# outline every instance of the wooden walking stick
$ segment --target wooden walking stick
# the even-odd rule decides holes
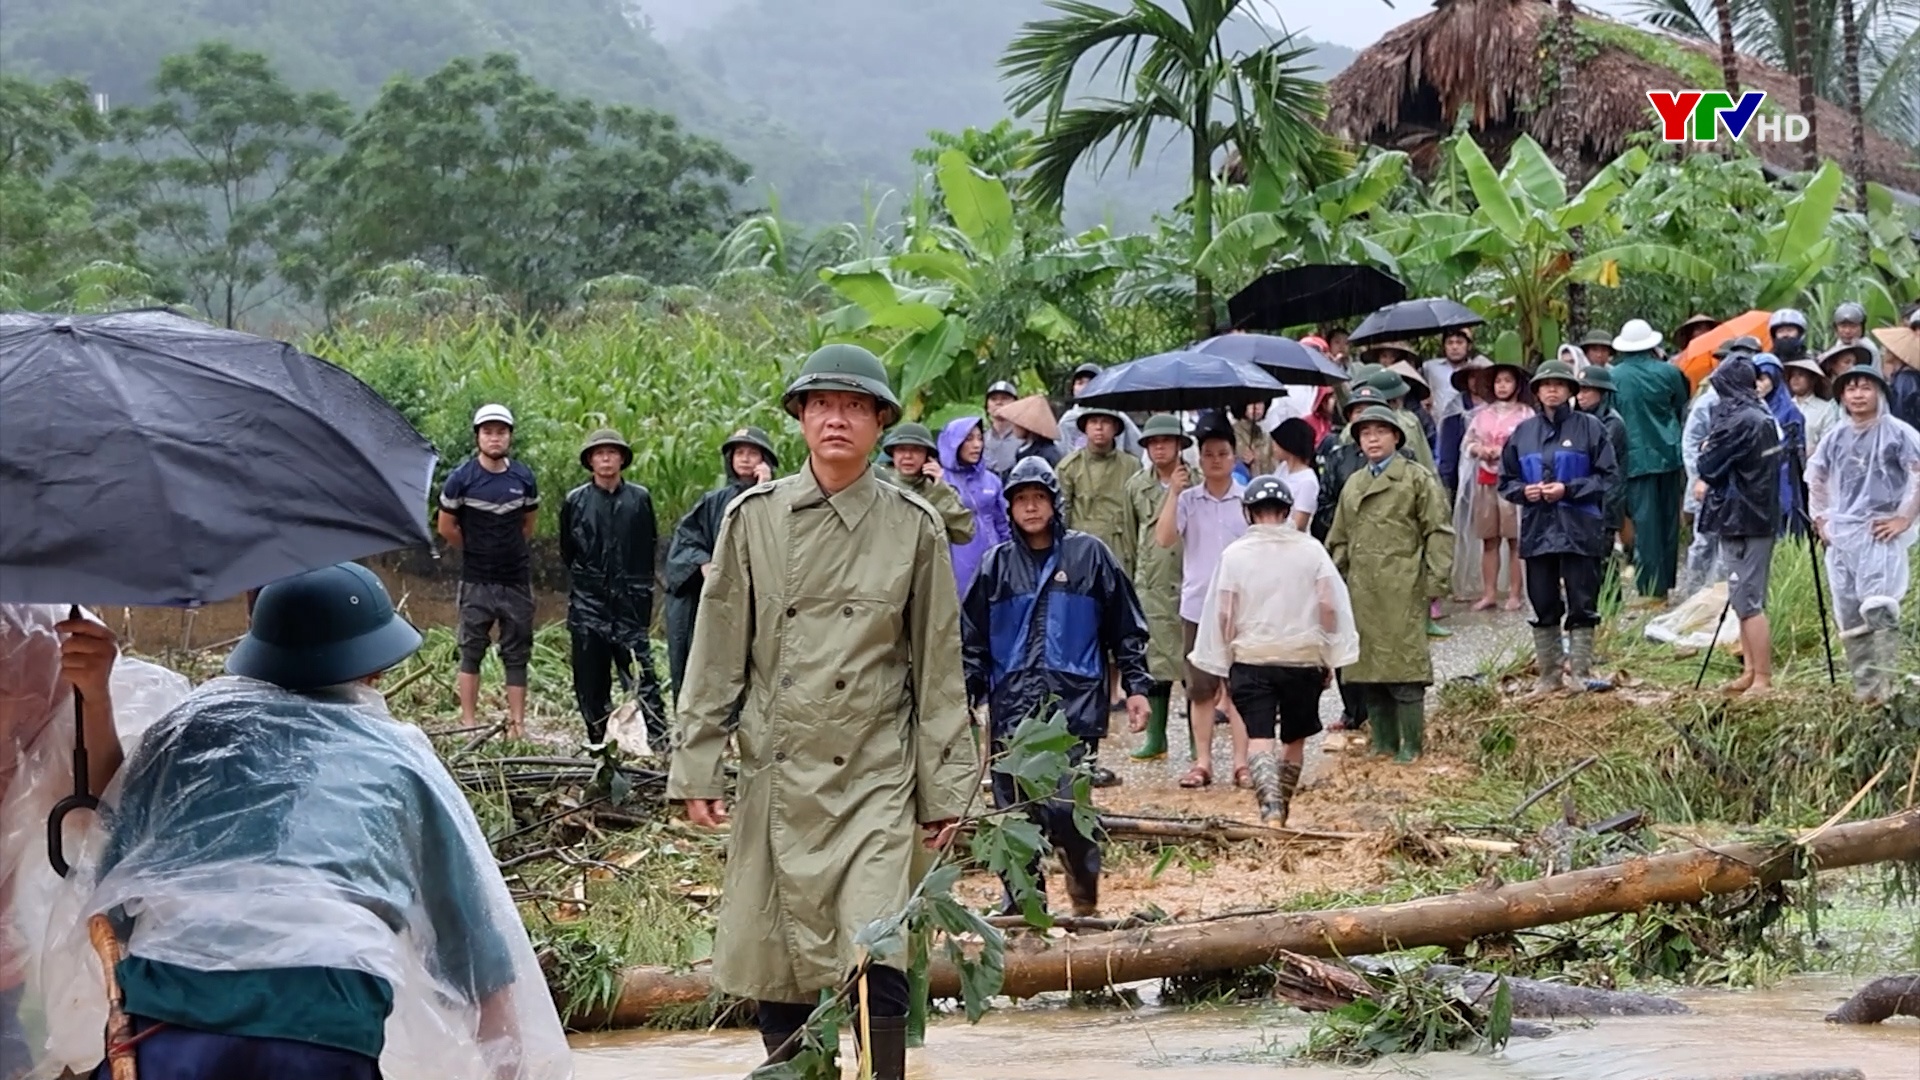
[[[137,1080],[136,1059],[131,1018],[124,1012],[124,997],[117,982],[116,967],[122,956],[121,946],[107,917],[96,913],[88,921],[89,938],[103,968],[108,1004],[108,1018],[105,1031],[106,1055],[112,1080]]]

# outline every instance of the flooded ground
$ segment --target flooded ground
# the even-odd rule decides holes
[[[1791,981],[1775,991],[1678,994],[1695,1012],[1689,1016],[1605,1020],[1589,1025],[1564,1025],[1546,1039],[1516,1039],[1504,1052],[1491,1055],[1452,1053],[1386,1059],[1364,1067],[1293,1065],[1283,1075],[1291,1080],[1335,1080],[1379,1076],[1448,1080],[1713,1080],[1795,1070],[1856,1068],[1871,1080],[1920,1079],[1920,1022],[1897,1019],[1872,1028],[1839,1028],[1823,1023],[1823,1015],[1860,985],[1853,980],[1810,978]],[[909,1076],[915,1080],[1054,1080],[1065,1077],[1178,1077],[1182,1080],[1237,1080],[1271,1072],[1305,1036],[1310,1022],[1302,1013],[1282,1008],[1087,1010],[1041,1005],[993,1013],[976,1027],[952,1017],[933,1024],[925,1048],[910,1053]],[[762,1059],[758,1036],[749,1030],[707,1034],[635,1032],[576,1037],[574,1044],[577,1080],[740,1080]]]

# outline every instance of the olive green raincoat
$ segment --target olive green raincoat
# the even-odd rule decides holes
[[[1100,455],[1088,447],[1081,447],[1062,460],[1057,469],[1062,498],[1062,513],[1069,528],[1092,535],[1107,545],[1121,568],[1131,568],[1134,564],[1138,535],[1128,492],[1128,482],[1143,469],[1138,458],[1117,449]]]
[[[1179,682],[1185,678],[1182,627],[1179,611],[1183,569],[1183,547],[1179,542],[1169,549],[1157,546],[1152,534],[1168,492],[1150,466],[1136,473],[1127,483],[1127,494],[1135,533],[1136,555],[1128,567],[1147,622],[1149,633],[1147,660],[1150,675],[1156,682]]]
[[[979,779],[960,662],[958,605],[944,525],[928,503],[869,474],[829,498],[807,469],[750,489],[727,508],[701,600],[667,792],[672,800],[721,798],[727,721],[736,701],[744,699],[737,735],[739,777],[715,940],[714,983],[726,993],[758,1000],[803,1003],[841,980],[856,962],[856,934],[904,907],[924,865],[921,824],[960,818],[976,793]]]
[[[935,509],[941,517],[950,544],[965,544],[971,540],[975,531],[974,515],[961,501],[956,490],[943,482],[934,481],[924,476],[906,477],[890,466],[878,466],[874,468],[880,478],[893,485],[917,495]]]
[[[1448,595],[1455,542],[1451,509],[1435,473],[1396,454],[1378,477],[1363,467],[1345,483],[1326,545],[1348,586],[1360,640],[1360,660],[1342,670],[1343,681],[1352,684],[1394,683],[1428,685],[1434,681],[1426,627],[1430,601]]]

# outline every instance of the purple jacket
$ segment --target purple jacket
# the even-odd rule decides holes
[[[952,545],[952,558],[959,596],[964,598],[986,553],[995,546],[1012,539],[1003,496],[1002,481],[981,462],[971,466],[960,465],[957,457],[960,446],[971,432],[983,423],[981,417],[964,417],[947,423],[938,437],[939,455],[945,481],[956,490],[962,503],[974,514],[975,532],[971,542]]]

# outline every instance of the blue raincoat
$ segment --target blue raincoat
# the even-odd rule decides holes
[[[958,459],[959,448],[971,432],[983,424],[981,417],[962,417],[946,424],[937,439],[939,458],[946,482],[958,493],[961,503],[974,514],[975,530],[972,539],[963,544],[951,544],[951,553],[959,597],[964,598],[983,558],[994,547],[1011,539],[1011,532],[1002,495],[1002,480],[987,466],[985,455],[973,465],[964,465]]]

